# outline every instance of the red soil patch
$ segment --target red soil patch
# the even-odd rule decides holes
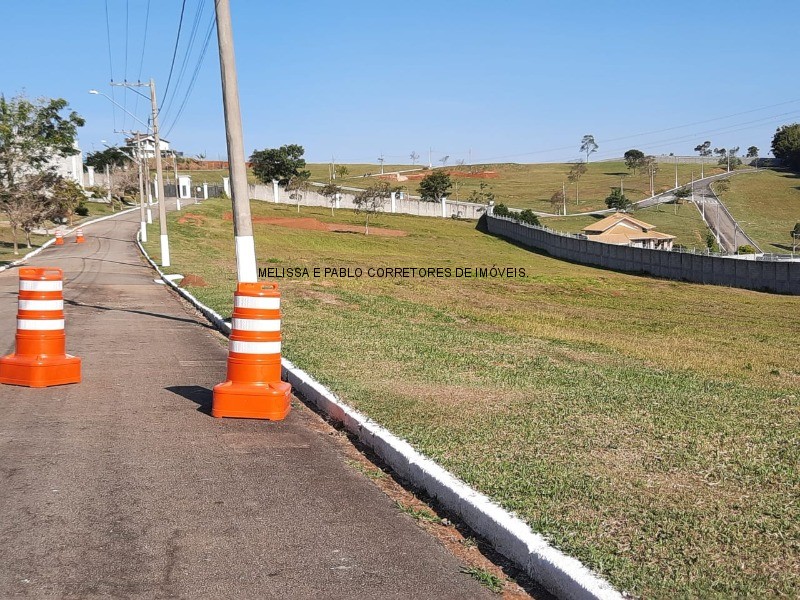
[[[182,279],[180,283],[181,287],[191,286],[196,287],[205,287],[209,284],[201,277],[193,274],[189,274]]]
[[[186,213],[178,219],[178,224],[191,224],[197,226],[201,226],[205,225],[205,218],[201,215],[190,213]]]
[[[341,224],[329,224],[310,217],[300,217],[296,218],[288,217],[257,217],[252,217],[253,223],[258,223],[267,224],[296,229],[300,229],[318,231],[339,232],[354,233],[364,233],[364,228],[360,226]],[[402,237],[407,235],[407,232],[400,230],[370,227],[370,235],[376,235],[390,237]],[[229,212],[224,214],[223,218],[228,221],[232,221],[232,213]]]

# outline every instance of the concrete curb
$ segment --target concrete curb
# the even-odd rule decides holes
[[[577,560],[552,547],[543,536],[535,533],[521,520],[456,478],[450,473],[381,426],[344,403],[310,375],[286,359],[282,359],[283,378],[292,385],[294,392],[313,404],[332,419],[343,424],[346,429],[380,457],[394,472],[434,498],[449,511],[457,515],[472,529],[503,555],[512,561],[529,576],[559,598],[574,600],[621,600],[623,595]],[[217,312],[203,304],[192,295],[168,279],[143,248],[137,232],[136,242],[143,255],[164,281],[199,310],[225,335],[230,335],[230,326]]]
[[[38,248],[30,252],[19,259],[4,266],[0,266],[0,272],[1,272],[14,267],[19,266],[45,249],[55,243],[55,238],[51,238]],[[139,209],[139,207],[130,209],[102,217],[82,223],[70,230],[66,231],[66,234],[69,234],[80,228],[102,221],[120,216]]]

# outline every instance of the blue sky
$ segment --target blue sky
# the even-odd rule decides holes
[[[800,20],[798,1],[755,2],[543,2],[527,1],[351,2],[231,0],[246,151],[299,142],[310,161],[374,162],[382,152],[388,162],[407,162],[412,150],[436,163],[443,156],[480,162],[536,162],[577,160],[580,137],[591,132],[601,147],[592,159],[619,156],[629,147],[655,154],[692,154],[694,146],[709,138],[714,146],[758,146],[765,156],[776,126],[800,121],[797,24]],[[182,4],[181,0],[151,0],[146,47],[142,53],[147,0],[85,0],[73,2],[36,0],[4,3],[0,91],[10,97],[24,90],[30,96],[64,97],[88,121],[79,138],[85,152],[122,139],[112,131],[140,126],[104,98],[87,94],[92,87],[111,95],[110,79],[132,81],[141,78],[155,78],[161,98],[166,88]],[[185,95],[213,10],[212,0],[188,0],[169,96],[163,106],[162,129],[176,148],[192,155],[203,152],[209,159],[226,158],[218,58],[215,31],[182,116],[171,126]],[[114,98],[146,122],[148,103],[116,88]],[[198,9],[197,36],[180,84],[176,85]],[[111,66],[106,24],[107,5],[110,38]]]

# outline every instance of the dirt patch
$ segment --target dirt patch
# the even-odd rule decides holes
[[[186,213],[176,221],[180,224],[189,224],[197,226],[204,226],[206,221],[205,217],[201,215],[190,213]]]
[[[189,286],[196,287],[207,287],[207,282],[201,277],[197,275],[191,274],[187,274],[180,283],[181,287],[185,287]]]
[[[345,233],[364,233],[364,228],[356,225],[338,224],[325,223],[310,217],[266,217],[254,216],[252,219],[253,223],[267,224],[296,229]],[[403,237],[408,235],[406,231],[391,229],[370,227],[370,235],[375,235],[389,237]],[[228,221],[232,221],[232,213],[229,212],[224,214],[223,218]]]
[[[499,178],[499,174],[495,171],[483,171],[471,172],[465,171],[453,170],[447,172],[451,177],[481,179],[494,179]],[[431,171],[426,172],[409,174],[405,176],[406,180],[420,180],[427,176]],[[384,176],[380,178],[394,179],[394,175],[390,176]]]

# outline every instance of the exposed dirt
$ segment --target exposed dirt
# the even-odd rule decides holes
[[[189,286],[196,287],[205,287],[209,284],[201,277],[197,275],[191,274],[187,274],[180,283],[181,287],[185,287]]]
[[[364,233],[364,228],[360,226],[343,224],[335,224],[325,223],[310,217],[260,217],[256,216],[252,218],[254,223],[270,224],[288,228],[321,231],[344,233]],[[391,229],[370,227],[368,234],[389,237],[402,237],[408,235],[406,231]],[[232,213],[228,212],[222,217],[228,221],[232,220]]]
[[[186,213],[178,219],[178,224],[189,224],[197,226],[201,226],[205,225],[206,219],[204,216],[196,214],[190,213]]]

